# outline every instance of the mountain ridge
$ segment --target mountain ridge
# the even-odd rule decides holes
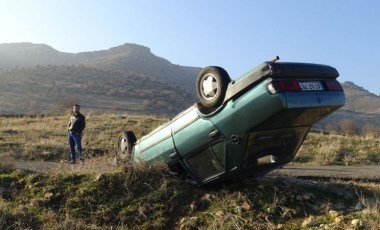
[[[61,52],[45,44],[35,44],[27,43],[8,43],[0,44],[0,97],[0,113],[29,113],[33,112],[48,113],[57,110],[56,106],[37,106],[42,102],[49,103],[64,104],[74,100],[78,100],[97,111],[103,111],[111,108],[116,111],[126,112],[162,114],[176,114],[189,106],[197,100],[195,94],[195,79],[201,68],[176,65],[165,59],[154,55],[148,47],[136,44],[127,43],[104,50],[73,53]],[[363,117],[380,116],[380,97],[351,82],[343,82],[342,86],[346,95],[346,105],[330,117],[331,123],[337,119],[355,114],[354,119]],[[54,96],[49,97],[49,92]],[[378,124],[380,128],[380,118]]]
[[[69,53],[64,53],[44,44],[22,43],[0,44],[0,74],[1,86],[0,113],[10,113],[27,114],[32,112],[47,113],[58,110],[50,103],[62,104],[81,99],[89,107],[97,111],[103,111],[110,107],[114,109],[118,107],[117,111],[142,113],[173,114],[191,105],[195,100],[195,80],[200,68],[174,65],[167,60],[153,55],[148,47],[132,44],[126,44],[105,50],[91,52]],[[48,103],[45,107],[39,106],[43,100]],[[120,95],[129,96],[121,99]],[[46,96],[50,91],[52,96]],[[91,89],[85,85],[92,85]]]
[[[8,43],[0,44],[0,68],[30,67],[38,65],[84,65],[96,68],[141,73],[153,78],[157,78],[166,81],[173,87],[180,87],[187,91],[195,96],[193,88],[195,83],[195,79],[200,69],[199,67],[192,67],[175,65],[163,58],[154,55],[148,47],[135,44],[126,43],[122,45],[110,48],[106,50],[82,52],[76,53],[69,53],[61,52],[45,44],[26,43]],[[189,87],[188,81],[192,83]]]
[[[362,87],[357,85],[354,83],[350,81],[345,81],[347,82],[342,83],[342,85],[345,91],[346,99],[346,105],[342,108],[345,110],[350,110],[369,113],[379,113],[380,115],[380,96],[370,92]]]

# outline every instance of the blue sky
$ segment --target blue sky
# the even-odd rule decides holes
[[[311,62],[332,65],[340,72],[339,82],[351,81],[375,94],[380,95],[380,75],[378,69],[380,58],[380,20],[378,15],[380,11],[380,1],[376,0],[361,1],[357,0],[224,0],[63,0],[0,0],[0,43],[27,42],[47,44],[60,51],[74,53],[88,51],[103,50],[126,43],[133,43],[149,47],[154,54],[168,60],[174,64],[189,66],[204,67],[210,65],[218,65],[224,67],[234,79],[257,65],[277,55],[284,61]]]

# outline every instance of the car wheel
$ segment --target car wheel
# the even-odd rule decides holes
[[[136,138],[133,132],[131,131],[125,131],[121,133],[118,140],[117,149],[117,160],[125,161],[129,159],[130,158],[132,154],[132,150],[134,145],[136,141]]]
[[[230,81],[231,81],[229,76],[227,72],[223,68],[215,66],[211,66],[203,69],[199,74],[197,79],[196,86],[197,95],[202,105],[208,108],[216,107],[220,106],[224,99],[226,92],[227,87]]]

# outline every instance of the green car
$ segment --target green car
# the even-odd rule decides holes
[[[263,175],[292,161],[313,124],[325,117],[345,104],[345,95],[340,83],[335,79],[340,75],[335,68],[325,65],[302,63],[293,63],[277,62],[278,58],[261,64],[236,80],[231,82],[229,75],[223,68],[214,66],[204,68],[198,75],[196,86],[199,102],[184,111],[168,122],[138,140],[132,131],[123,131],[118,140],[117,160],[128,160],[135,162],[144,162],[149,164],[159,161],[164,161],[175,172],[198,185],[216,182],[242,176]]]

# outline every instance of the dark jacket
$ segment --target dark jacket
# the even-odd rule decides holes
[[[68,127],[69,125],[68,131],[70,131],[74,133],[81,134],[84,129],[86,124],[85,123],[85,116],[80,113],[78,114],[74,114],[70,117],[70,121]]]

